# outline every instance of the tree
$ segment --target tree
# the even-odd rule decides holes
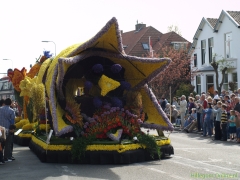
[[[213,57],[213,61],[211,62],[211,66],[212,66],[216,75],[216,87],[217,85],[218,94],[222,93],[221,92],[222,87],[224,82],[224,77],[225,73],[230,71],[231,66],[232,62],[227,61],[226,59],[221,56],[219,56],[216,54],[214,54]],[[221,81],[219,84],[219,72],[221,72],[222,76]],[[218,60],[216,60],[218,56],[219,57],[221,58]]]
[[[180,29],[179,30],[178,26],[175,25],[171,25],[167,27],[167,32],[172,32],[173,31],[181,36],[182,36]]]
[[[191,61],[188,55],[187,50],[182,49],[178,50],[173,49],[175,48],[169,47],[165,47],[161,48],[161,52],[158,54],[154,53],[154,57],[167,57],[171,59],[172,61],[168,67],[168,68],[161,72],[150,85],[151,85],[152,88],[157,97],[161,97],[163,94],[167,99],[169,96],[169,89],[171,85],[171,95],[175,94],[176,91],[182,83],[186,84],[190,84],[194,74],[191,70],[190,66],[191,62]]]

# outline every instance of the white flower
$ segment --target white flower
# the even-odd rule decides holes
[[[138,139],[136,136],[134,137],[133,138],[134,141],[138,141]]]

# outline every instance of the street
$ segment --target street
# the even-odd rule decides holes
[[[14,144],[14,156],[16,160],[12,162],[8,162],[4,165],[0,165],[0,177],[4,180],[27,179],[38,180],[42,179],[49,180],[54,179],[59,180],[90,179],[110,179],[114,180],[121,179],[143,180],[161,179],[165,180],[176,179],[188,180],[193,179],[240,179],[240,145],[234,142],[213,141],[209,138],[204,138],[199,134],[189,134],[177,131],[173,131],[170,135],[175,152],[173,156],[164,160],[147,162],[127,165],[86,165],[64,164],[53,164],[41,163],[37,157],[30,151],[28,147],[21,147]],[[155,133],[155,131],[150,131],[150,133]],[[166,133],[166,137],[170,134]]]

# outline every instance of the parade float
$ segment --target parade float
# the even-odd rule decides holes
[[[13,83],[15,90],[23,104],[24,119],[18,119],[16,124],[19,131],[15,138],[19,140],[25,138],[29,138],[29,147],[39,158],[43,162],[74,163],[109,164],[126,164],[156,159],[160,159],[161,156],[174,154],[173,149],[170,143],[170,139],[160,132],[165,130],[172,131],[173,127],[166,115],[162,110],[158,102],[149,85],[150,81],[168,66],[171,60],[167,58],[152,58],[136,57],[125,54],[122,43],[121,35],[116,18],[112,18],[94,37],[84,43],[72,45],[59,53],[56,57],[52,57],[47,51],[27,74],[25,68],[21,71],[15,69],[9,76]],[[153,136],[143,132],[141,128],[155,129],[159,132],[159,136]]]

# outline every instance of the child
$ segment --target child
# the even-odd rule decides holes
[[[214,140],[221,140],[221,131],[220,124],[221,120],[222,108],[221,110],[222,103],[223,102],[219,101],[217,103],[217,109],[214,109],[213,107],[213,113],[217,114],[216,115],[215,122],[214,124],[215,128],[214,131],[215,129],[215,135]]]
[[[228,121],[227,116],[226,105],[224,104],[222,104],[222,111],[221,118],[221,122],[220,126],[222,131],[222,137],[221,141],[227,141],[227,125]]]
[[[228,131],[230,135],[230,139],[233,140],[234,140],[234,138],[236,134],[236,119],[235,115],[236,117],[235,112],[234,110],[230,110],[230,119],[228,120],[229,124],[229,128]]]
[[[211,120],[212,108],[212,104],[210,103],[208,103],[207,108],[204,110],[203,111],[204,114],[206,114],[204,119],[203,126],[203,135],[201,136],[206,137],[207,132],[208,132],[208,136],[211,137],[212,135],[212,129]]]
[[[236,116],[235,117],[236,131],[237,144],[238,143],[240,143],[240,113],[237,111],[235,111]]]

